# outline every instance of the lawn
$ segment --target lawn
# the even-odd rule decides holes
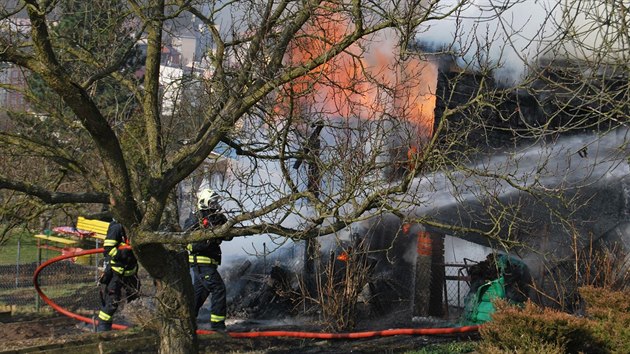
[[[38,252],[37,243],[38,239],[34,237],[34,234],[22,231],[8,236],[5,242],[0,245],[0,266],[5,265],[14,265],[18,263],[23,264],[33,263],[38,261]],[[62,253],[56,250],[43,248],[41,251],[41,260],[43,261],[60,255]],[[84,249],[89,249],[94,247],[94,245],[86,241],[87,242],[77,244],[76,247],[81,247]],[[48,241],[50,246],[63,247],[64,245],[58,244],[53,241]]]
[[[32,234],[21,232],[19,233],[15,233],[9,236],[8,237],[7,241],[0,245],[0,265],[7,265],[16,264],[18,261],[18,244],[19,246],[19,264],[36,262],[38,257],[37,240]],[[48,251],[48,255],[44,249],[42,256],[45,259],[59,254],[58,252]]]

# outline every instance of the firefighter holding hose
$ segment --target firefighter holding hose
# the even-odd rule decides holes
[[[223,240],[228,241],[232,238],[226,239],[213,238],[209,240],[191,243],[187,247],[189,255],[189,264],[192,270],[194,286],[194,314],[196,319],[200,309],[211,293],[211,329],[215,331],[226,331],[225,321],[227,308],[226,303],[226,287],[217,269],[221,262],[221,250],[220,245]],[[211,228],[224,224],[227,220],[226,216],[220,212],[221,208],[219,202],[221,198],[213,189],[202,189],[197,196],[197,211],[189,216],[184,225],[185,231],[191,231]]]
[[[105,267],[103,275],[99,279],[101,286],[101,298],[102,306],[98,316],[99,319],[97,328],[97,332],[110,331],[112,328],[112,318],[122,300],[122,291],[125,290],[125,298],[127,302],[131,302],[139,297],[140,281],[137,275],[138,267],[136,258],[128,243],[128,239],[124,227],[119,223],[114,220],[109,225],[104,243],[104,249]]]

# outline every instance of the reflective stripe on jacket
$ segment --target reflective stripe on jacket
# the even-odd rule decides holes
[[[220,265],[219,261],[210,257],[197,255],[193,254],[189,254],[188,260],[189,264],[193,265],[194,264],[205,264],[216,265]]]
[[[201,264],[220,265],[221,261],[221,239],[215,239],[206,240],[192,243],[187,245],[187,249],[189,253],[189,264],[191,265]],[[228,220],[222,213],[208,213],[207,211],[203,211],[198,214],[191,214],[185,223],[184,227],[186,231],[192,231],[222,225]]]
[[[137,261],[134,254],[127,243],[127,239],[125,231],[121,224],[113,222],[109,225],[106,237],[103,244],[105,257],[109,262],[112,271],[123,276],[130,276],[136,274],[138,269]]]

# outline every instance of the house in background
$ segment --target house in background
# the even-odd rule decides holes
[[[13,111],[23,112],[31,110],[28,102],[22,92],[26,86],[26,73],[18,67],[8,63],[0,63],[0,130],[6,130],[10,128],[10,121],[8,118],[8,112]],[[2,20],[0,24],[0,28],[7,28],[14,33],[27,34],[30,30],[30,22],[23,11],[16,14],[11,18]]]

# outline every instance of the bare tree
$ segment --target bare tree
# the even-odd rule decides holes
[[[542,116],[542,124],[534,124],[517,109],[520,90],[561,86],[565,97],[588,97],[590,92],[578,90],[589,80],[572,76],[578,86],[549,78],[550,68],[538,74],[531,55],[523,58],[531,70],[514,85],[499,84],[495,75],[503,62],[492,60],[491,44],[500,41],[514,48],[519,34],[509,21],[501,20],[502,40],[480,30],[480,25],[528,2],[509,2],[484,8],[472,35],[462,30],[467,11],[477,6],[466,1],[348,2],[246,2],[208,3],[200,1],[105,1],[88,9],[64,6],[75,2],[26,1],[6,3],[1,13],[0,60],[22,69],[32,79],[25,93],[33,103],[33,114],[15,116],[18,127],[0,133],[2,154],[32,164],[45,165],[47,172],[37,174],[18,168],[0,173],[0,188],[38,199],[43,205],[106,204],[114,200],[113,213],[129,230],[135,255],[157,283],[161,352],[196,352],[195,320],[191,317],[191,286],[185,261],[174,246],[209,238],[269,234],[302,241],[336,232],[379,213],[390,213],[437,229],[493,240],[509,248],[524,241],[515,237],[539,216],[521,212],[532,199],[547,207],[561,227],[571,224],[569,216],[583,199],[561,193],[588,179],[572,183],[566,170],[548,170],[553,148],[524,171],[528,150],[518,150],[502,162],[477,162],[476,158],[488,152],[486,143],[497,138],[514,146],[516,138],[527,137],[531,145],[563,131],[623,122],[628,110],[616,110],[621,98],[627,98],[627,62],[618,62],[626,81],[615,95],[599,87],[599,100],[615,107],[590,116],[599,124],[577,124],[573,119],[554,127],[552,117],[575,107],[575,100],[549,103],[541,93],[527,96],[553,111]],[[175,222],[164,217],[176,186],[198,169],[220,142],[228,145],[240,156],[224,186],[235,211],[226,224],[209,232],[176,233],[160,230],[160,225]],[[175,27],[191,17],[212,39],[213,46],[204,53],[208,75],[177,79],[195,92],[183,95],[165,110],[166,89],[160,80],[162,53]],[[431,56],[415,50],[411,39],[430,32],[430,25],[453,19],[454,39]],[[96,18],[73,25],[83,31],[64,31],[62,18],[72,11]],[[460,56],[469,64],[458,70],[439,70],[446,55]],[[547,184],[544,177],[561,172],[561,183]],[[447,197],[453,208],[437,207],[434,201]],[[533,58],[557,47],[540,45]],[[544,12],[544,19],[556,19],[553,7]],[[437,89],[445,74],[447,91]],[[462,93],[458,88],[473,82],[472,89]],[[623,29],[625,14],[614,22]],[[578,107],[591,107],[586,99],[577,103]],[[318,130],[319,144],[312,140],[314,129]],[[613,43],[627,44],[622,37]],[[592,70],[602,63],[589,63]],[[433,106],[438,105],[434,124]],[[297,160],[307,162],[293,168]]]

